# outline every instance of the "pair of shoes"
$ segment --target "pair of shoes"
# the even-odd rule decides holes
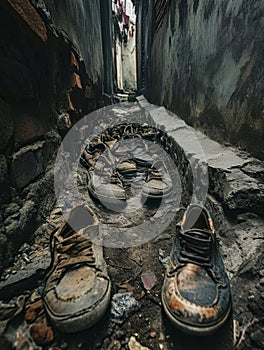
[[[148,150],[146,144],[142,140],[135,136],[134,139],[125,139],[123,143],[118,144],[111,150],[114,156],[119,160],[119,164],[117,165],[117,169],[121,175],[130,176],[134,174],[138,171],[138,167],[148,168],[152,165],[154,160],[153,157]]]
[[[128,146],[126,141],[126,145],[118,145],[118,141],[123,140],[127,140],[136,138],[140,138],[149,140],[153,140],[157,136],[157,131],[154,127],[150,127],[146,125],[142,125],[135,123],[125,123],[123,124],[119,124],[113,127],[108,128],[97,137],[90,141],[89,145],[85,147],[85,149],[82,154],[80,160],[81,165],[88,169],[93,165],[94,161],[99,157],[97,156],[104,152],[106,147],[110,149],[113,148],[113,152],[120,156],[121,154],[127,158],[129,154],[129,151],[133,151],[134,155],[133,159],[136,164],[143,166],[148,165],[154,161],[146,151],[145,147],[142,143],[142,147],[138,147],[138,145],[131,143],[131,147]]]
[[[133,188],[138,190],[141,189],[141,196],[142,202],[157,200],[159,201],[169,196],[172,192],[172,181],[164,164],[161,160],[156,162],[148,169],[147,174],[138,171],[136,165],[130,160],[125,160],[118,164],[114,170],[111,167],[106,157],[101,156],[95,164],[93,168],[88,171],[88,189],[91,195],[107,207],[111,206],[115,207],[123,207],[126,205],[127,195],[125,189],[124,183],[121,178],[121,176],[131,180]]]
[[[181,222],[176,229],[175,241],[171,252],[171,262],[164,280],[162,291],[162,302],[166,313],[175,326],[185,332],[197,335],[206,335],[218,330],[228,317],[231,310],[231,296],[230,287],[218,246],[212,220],[207,210],[201,206],[193,204],[188,207]],[[52,236],[52,250],[53,258],[51,266],[46,278],[43,296],[44,306],[51,321],[59,330],[69,333],[77,332],[90,327],[100,320],[105,313],[109,305],[111,284],[107,273],[102,251],[102,247],[91,243],[90,239],[94,238],[98,227],[98,219],[92,210],[84,205],[73,209],[70,215],[68,222],[63,224]]]

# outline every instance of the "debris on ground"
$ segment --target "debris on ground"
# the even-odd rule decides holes
[[[170,256],[166,255],[165,251],[163,249],[159,249],[159,260],[162,265],[166,270],[169,265],[170,261]]]
[[[157,282],[157,278],[155,274],[153,272],[149,271],[141,274],[141,280],[145,289],[147,290],[151,290],[156,284]]]
[[[132,336],[129,341],[128,344],[129,350],[149,350],[149,348],[141,345],[136,339],[134,336]]]
[[[17,298],[18,299],[13,300],[8,303],[3,303],[5,302],[0,301],[0,335],[2,335],[3,334],[8,323],[16,316],[21,313],[24,307],[26,300],[26,295],[22,295]]]
[[[112,299],[111,306],[111,311],[110,320],[113,322],[120,324],[124,322],[129,316],[140,309],[140,305],[138,301],[133,297],[132,293],[128,292],[130,293],[119,293],[114,295]]]
[[[34,323],[30,328],[30,334],[36,343],[38,345],[42,346],[50,344],[53,340],[54,336],[53,331],[50,327],[42,323]]]

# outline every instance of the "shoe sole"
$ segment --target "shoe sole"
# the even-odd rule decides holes
[[[116,198],[99,195],[94,191],[90,188],[88,188],[89,193],[91,194],[93,198],[94,198],[98,201],[103,205],[108,206],[112,206],[115,208],[123,208],[127,205],[126,200],[126,198],[118,199],[116,196]]]
[[[161,200],[166,198],[169,197],[169,196],[172,192],[172,190],[170,190],[164,194],[160,195],[151,195],[148,193],[142,191],[142,197],[145,199],[150,200],[148,199],[153,200]]]
[[[174,324],[177,329],[185,333],[198,336],[204,336],[209,335],[215,332],[225,323],[229,316],[232,309],[232,305],[230,304],[229,308],[223,318],[218,322],[212,325],[204,327],[198,327],[186,324],[186,323],[181,322],[172,315],[168,309],[164,300],[163,293],[162,294],[162,302],[164,310],[166,314],[170,321]]]
[[[99,302],[94,308],[90,310],[86,310],[82,313],[75,316],[61,317],[54,315],[49,309],[47,304],[45,309],[52,324],[60,331],[64,333],[76,333],[82,331],[91,327],[97,323],[105,314],[107,310],[110,303],[111,297],[111,284],[109,280],[109,285],[105,295],[104,299]]]

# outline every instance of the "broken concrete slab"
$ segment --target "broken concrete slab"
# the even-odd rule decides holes
[[[263,218],[264,196],[264,187],[262,179],[264,173],[264,169],[257,159],[248,156],[241,157],[238,150],[230,147],[225,147],[217,142],[212,140],[202,133],[189,126],[176,115],[162,107],[152,105],[152,111],[148,112],[150,105],[145,98],[141,96],[136,99],[140,105],[145,111],[149,119],[153,120],[158,128],[162,122],[165,131],[170,140],[168,150],[178,165],[180,171],[185,178],[186,186],[189,182],[193,183],[191,173],[194,168],[193,164],[200,164],[204,169],[204,166],[208,167],[209,181],[209,192],[223,202],[226,210],[242,212],[250,211],[258,214]],[[253,163],[257,168],[257,177],[248,165]]]
[[[36,286],[38,282],[42,280],[47,270],[50,265],[50,253],[49,248],[42,248],[29,263],[25,265],[23,269],[18,270],[16,274],[11,274],[7,280],[0,282],[0,300],[9,300],[16,296],[21,295],[25,291],[29,291],[33,290]]]
[[[176,116],[171,116],[164,107],[157,107],[159,108],[152,109],[149,113],[151,117],[154,121],[159,127],[160,129],[164,129],[164,124],[166,124],[167,128],[166,132],[167,131],[172,131],[183,127],[184,128],[186,127],[186,123],[181,119],[175,115]]]

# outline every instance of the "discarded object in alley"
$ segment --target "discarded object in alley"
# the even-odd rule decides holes
[[[111,321],[116,323],[121,324],[132,314],[140,309],[140,305],[138,301],[133,297],[132,293],[128,292],[130,293],[119,293],[114,295],[112,299],[111,306],[111,312],[110,317]]]
[[[167,197],[171,194],[172,190],[172,182],[164,163],[161,161],[156,161],[151,167],[148,172],[148,176],[146,182],[143,186],[142,191],[142,195],[144,199],[151,200],[160,200]]]
[[[170,195],[172,191],[172,183],[164,162],[157,160],[158,156],[155,149],[150,141],[144,141],[145,138],[156,142],[157,135],[159,131],[153,127],[132,123],[124,123],[105,130],[98,136],[91,140],[84,150],[80,159],[80,163],[88,170],[88,189],[91,195],[109,209],[114,209],[125,206],[125,202],[128,198],[126,187],[123,181],[128,185],[131,181],[131,187],[138,192],[141,191],[142,202],[160,200]]]
[[[176,232],[174,244],[172,248],[171,261],[167,271],[162,289],[162,300],[165,312],[174,325],[182,331],[196,335],[206,335],[215,331],[225,323],[231,311],[232,307],[231,294],[229,281],[224,266],[216,239],[216,235],[212,220],[207,210],[202,206],[195,204],[190,204],[185,212],[181,223],[176,226]]]
[[[103,253],[102,246],[95,245],[90,241],[98,232],[98,219],[94,212],[87,206],[76,206],[70,213],[68,222],[66,222],[54,232],[51,243],[53,260],[50,270],[47,274],[43,294],[43,300],[46,311],[52,324],[62,332],[72,333],[80,331],[90,327],[98,321],[104,314],[110,302],[110,282],[103,257]]]

